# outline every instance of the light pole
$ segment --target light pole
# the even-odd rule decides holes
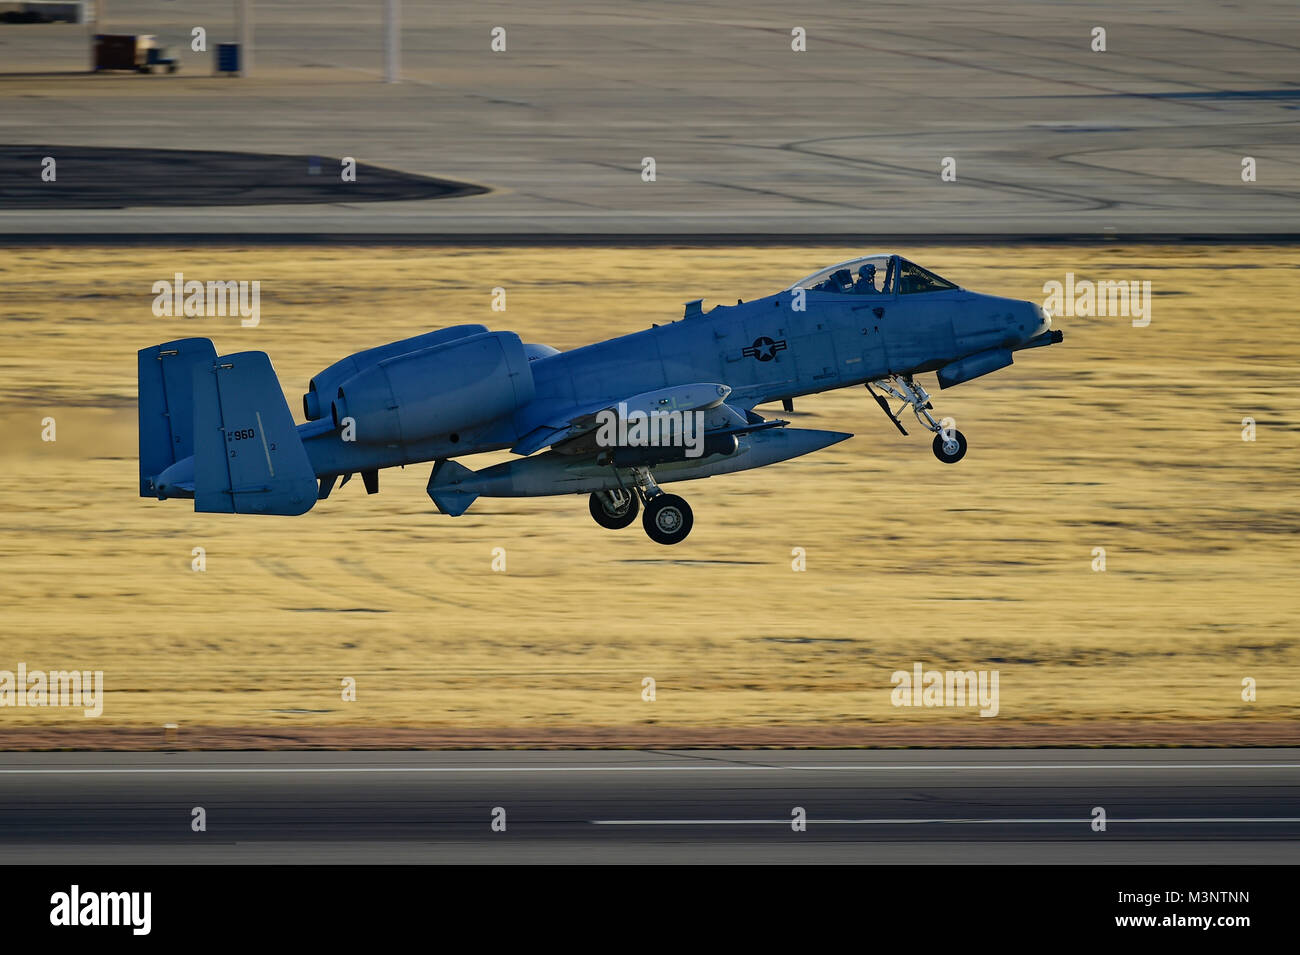
[[[247,77],[251,75],[253,63],[253,0],[236,0],[236,16],[239,47],[239,77]]]
[[[93,73],[97,67],[96,57],[97,53],[96,35],[104,32],[103,26],[107,13],[107,0],[94,0],[93,6],[87,4],[86,11],[86,17],[89,34],[90,56],[90,67]]]
[[[385,44],[386,50],[385,83],[400,83],[400,0],[385,0]]]

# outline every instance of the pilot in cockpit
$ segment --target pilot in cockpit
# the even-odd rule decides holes
[[[876,266],[873,264],[867,264],[860,267],[857,279],[853,286],[854,293],[859,294],[874,294],[878,292],[875,283]]]
[[[846,267],[837,270],[828,278],[814,287],[815,291],[838,292],[852,291],[853,287],[851,272]]]

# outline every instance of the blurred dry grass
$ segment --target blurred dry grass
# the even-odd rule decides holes
[[[351,483],[303,518],[226,518],[136,497],[135,349],[185,334],[212,336],[221,352],[255,348],[269,352],[295,411],[309,376],[350,351],[447,324],[478,320],[563,349],[679,317],[682,302],[704,294],[709,304],[762,295],[856,250],[835,248],[429,250],[408,248],[12,249],[0,262],[0,420],[3,424],[0,667],[104,669],[109,694],[98,722],[56,710],[0,709],[0,727],[140,725],[446,727],[766,727],[799,724],[871,727],[1077,723],[1088,721],[1291,720],[1300,697],[1297,465],[1300,252],[1292,248],[1106,247],[903,249],[905,254],[972,289],[1040,300],[1044,280],[1078,277],[1151,279],[1155,295],[1152,325],[1136,330],[1126,318],[1058,319],[1065,345],[1021,354],[1014,368],[935,396],[971,440],[969,457],[955,468],[938,464],[923,433],[904,440],[859,389],[798,401],[795,425],[853,431],[859,436],[824,452],[765,470],[678,486],[697,512],[692,538],[671,550],[648,542],[638,525],[618,534],[595,527],[582,499],[481,500],[460,520],[438,516],[424,492],[427,467],[385,472],[377,498]],[[916,660],[929,667],[1000,669],[1002,714],[892,708],[889,675]],[[235,319],[155,319],[150,285],[179,271],[192,278],[261,279],[262,326],[243,330]],[[491,288],[508,288],[508,312],[490,312]],[[40,441],[42,416],[57,418],[58,442]],[[340,702],[342,677],[357,678],[358,702]],[[192,547],[207,548],[207,572],[190,571]],[[492,548],[506,548],[508,572],[490,572]],[[807,549],[807,573],[791,572],[791,548]],[[640,701],[642,676],[658,681],[657,702]],[[1258,680],[1259,702],[1241,702],[1240,682]],[[1258,441],[1242,441],[1241,418],[1258,419]],[[1092,572],[1092,548],[1106,548],[1108,571]]]

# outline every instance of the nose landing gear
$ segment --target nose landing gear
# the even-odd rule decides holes
[[[935,455],[939,460],[945,463],[956,463],[964,457],[967,449],[967,442],[965,436],[955,429],[942,430],[935,436],[932,447]]]
[[[886,379],[877,380],[873,383],[893,397],[905,402],[899,413],[906,407],[910,407],[919,422],[935,435],[932,447],[935,455],[940,461],[950,464],[958,462],[966,455],[967,441],[964,435],[954,428],[946,428],[931,414],[932,406],[930,394],[910,376],[896,375]],[[877,402],[903,435],[908,435],[896,413],[891,410],[888,401],[872,388],[872,381],[865,385]]]

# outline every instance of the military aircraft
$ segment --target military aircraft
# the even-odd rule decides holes
[[[802,456],[853,436],[842,432],[802,429],[756,412],[756,406],[778,401],[790,412],[795,398],[833,389],[864,385],[900,432],[907,434],[899,417],[908,408],[933,436],[933,452],[941,462],[956,463],[967,453],[966,437],[934,417],[931,397],[915,377],[933,371],[943,389],[1012,365],[1014,352],[1062,341],[1044,308],[1032,303],[971,292],[897,255],[870,255],[824,268],[765,298],[703,310],[701,300],[690,301],[678,321],[563,352],[476,324],[449,327],[355,353],[316,374],[304,396],[305,424],[295,425],[268,356],[254,350],[218,356],[210,339],[184,338],[138,351],[140,495],[159,499],[192,498],[198,512],[299,515],[358,473],[372,495],[381,469],[433,461],[427,491],[440,513],[461,516],[477,498],[588,494],[591,517],[604,528],[629,526],[641,511],[645,532],[661,545],[684,541],[694,524],[690,505],[659,485],[752,469]],[[508,447],[518,458],[474,472],[455,459]]]

